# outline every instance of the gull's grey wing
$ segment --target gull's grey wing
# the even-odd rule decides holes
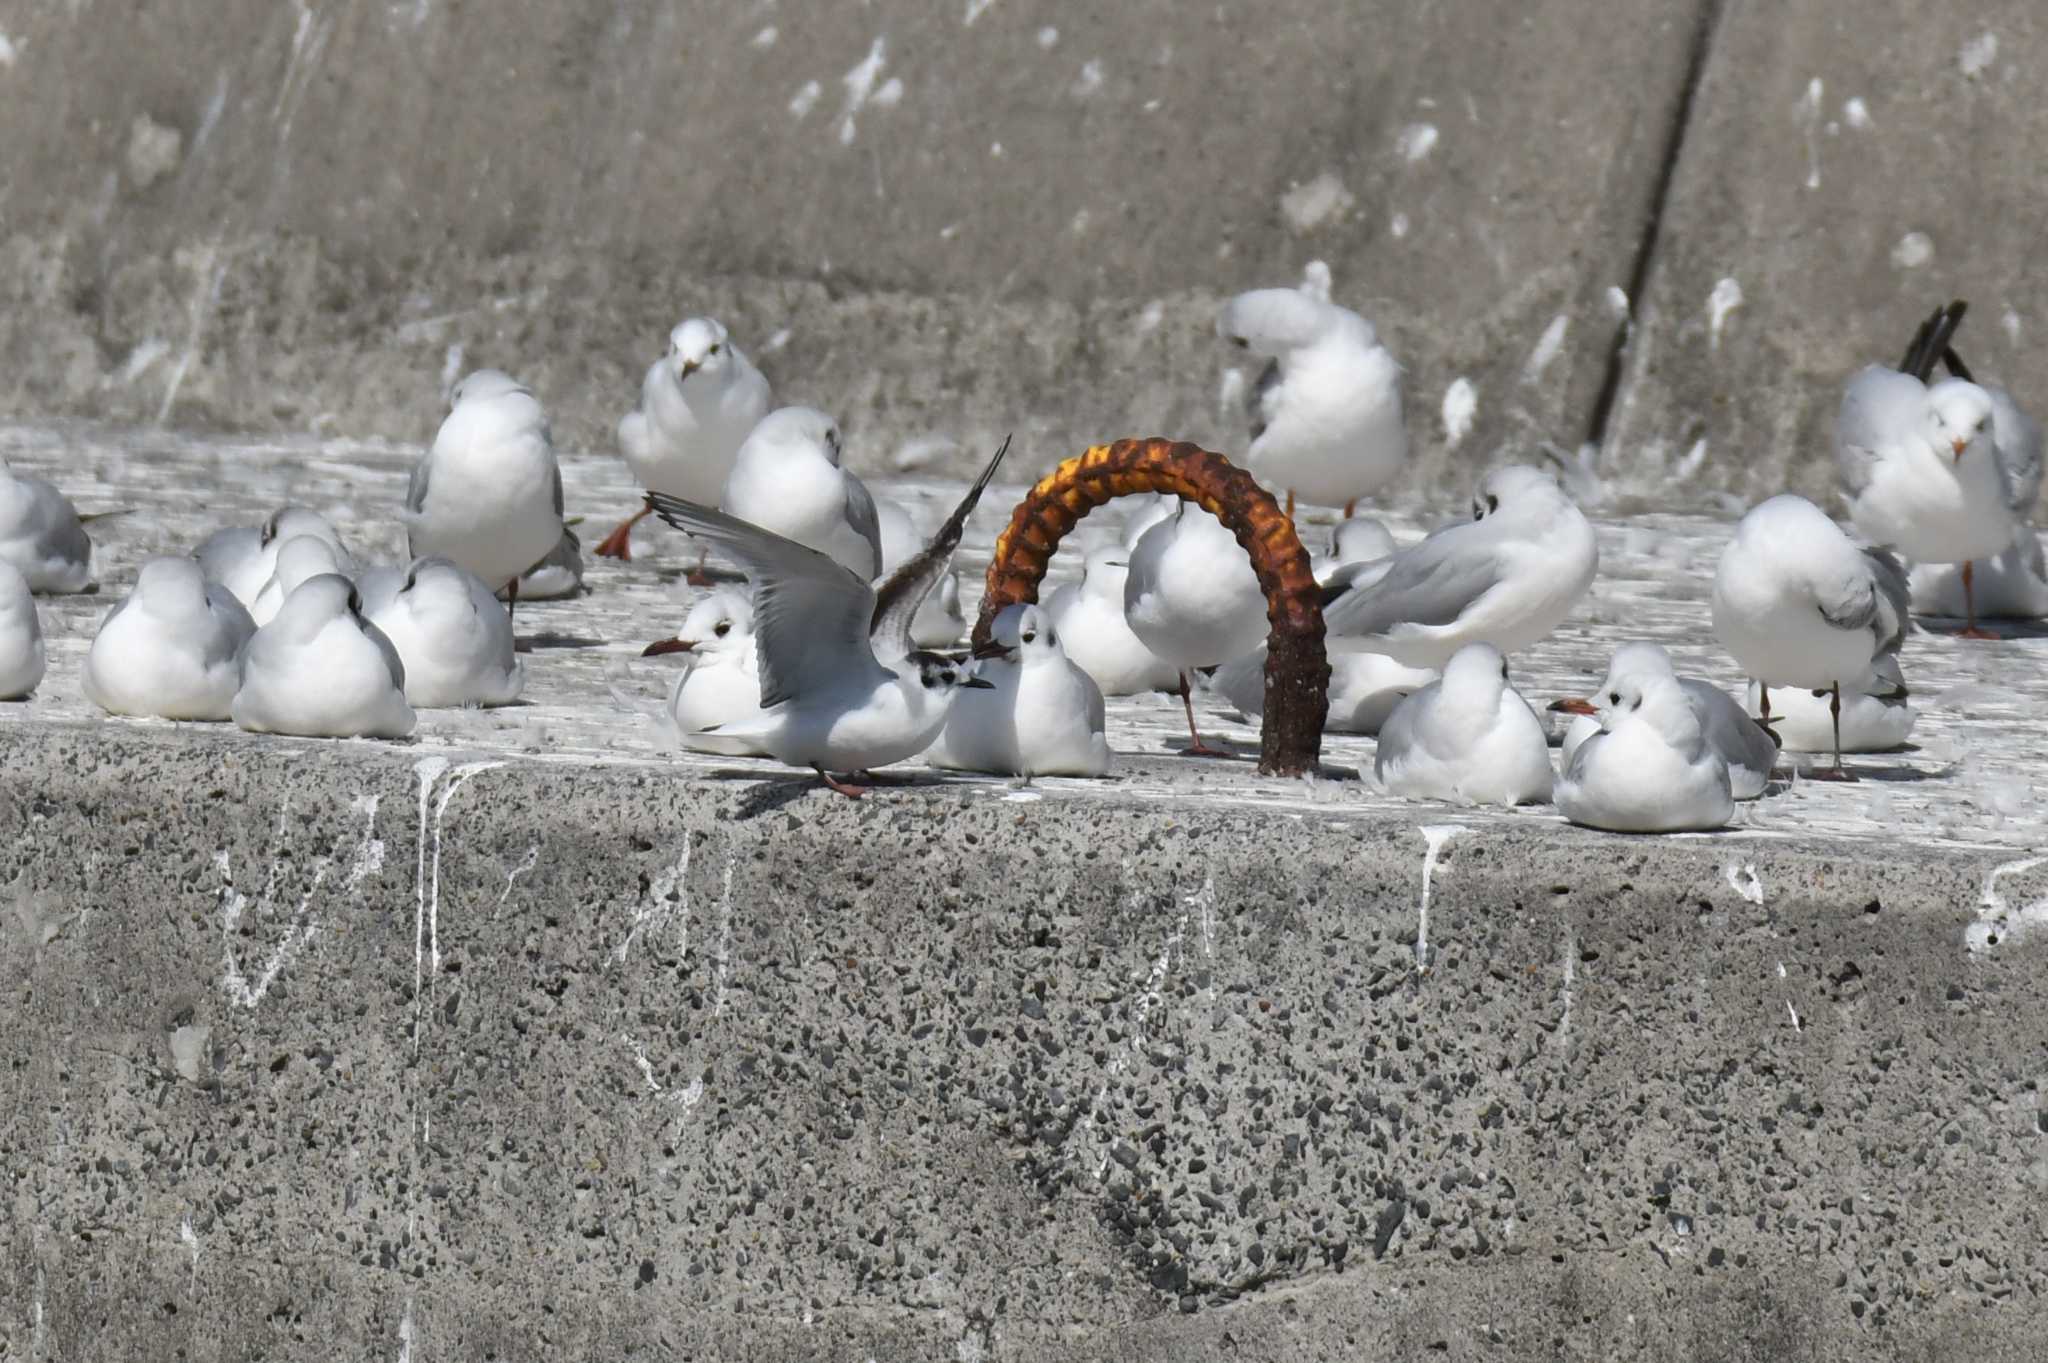
[[[209,666],[233,660],[256,628],[253,619],[239,600],[220,582],[207,582],[205,588],[205,598],[210,614],[223,617],[228,628],[214,634],[203,651],[203,661]]]
[[[1267,427],[1266,406],[1269,394],[1282,383],[1279,361],[1275,359],[1269,362],[1247,394],[1245,402],[1250,424],[1250,438],[1255,441],[1261,437]]]
[[[208,583],[218,582],[230,571],[260,547],[261,530],[255,527],[238,526],[223,528],[212,533],[192,553]]]
[[[1692,703],[1710,747],[1731,764],[1736,762],[1753,772],[1768,773],[1775,763],[1778,749],[1770,734],[1748,715],[1740,703],[1713,684],[1696,678],[1681,678],[1680,682]]]
[[[554,513],[558,519],[562,517],[564,509],[563,477],[558,463],[553,467],[552,484],[552,503]]]
[[[422,455],[411,468],[404,506],[405,511],[416,514],[422,512],[429,487],[431,450]]]
[[[2006,483],[2008,504],[2024,518],[2031,518],[2040,494],[2043,478],[2043,434],[2041,426],[2015,403],[2009,392],[1999,387],[1986,387],[1992,403],[1996,454]]]
[[[1820,613],[1828,623],[1842,630],[1867,630],[1872,633],[1878,653],[1896,648],[1902,642],[1910,604],[1906,575],[1898,560],[1886,549],[1866,549],[1861,552],[1870,571],[1834,581],[1815,583],[1815,601]]]
[[[1008,437],[925,548],[905,561],[882,585],[874,603],[870,629],[879,656],[905,657],[911,649],[910,632],[919,606],[946,570],[962,538],[966,523],[1011,445]]]
[[[1853,498],[1868,485],[1871,467],[1881,453],[1918,428],[1926,409],[1926,385],[1911,374],[1872,364],[1853,376],[1844,392],[1835,427],[1835,451],[1840,485]]]
[[[751,584],[763,709],[775,706],[807,692],[827,691],[861,680],[863,671],[885,677],[870,639],[870,622],[881,614],[873,587],[830,557],[726,513],[660,493],[648,493],[647,504],[664,522],[719,548],[745,571]]]
[[[1486,523],[1462,522],[1441,529],[1419,543],[1384,560],[1340,569],[1325,592],[1324,621],[1331,637],[1361,637],[1383,635],[1397,625],[1440,626],[1454,622],[1469,605],[1501,581],[1500,561]]]
[[[846,488],[845,517],[850,528],[868,544],[871,550],[873,571],[867,575],[870,579],[880,574],[883,561],[879,515],[871,493],[858,477],[846,473],[843,480]]]

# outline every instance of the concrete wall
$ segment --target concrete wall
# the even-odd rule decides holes
[[[1426,837],[1409,819],[1281,814],[1053,795],[1024,807],[951,787],[849,803],[790,782],[677,782],[652,765],[495,764],[361,745],[221,743],[211,736],[55,725],[16,732],[0,791],[9,903],[0,920],[0,1166],[8,1170],[0,1278],[0,1356],[11,1360],[299,1358],[1398,1358],[2033,1359],[2048,1281],[2040,1070],[2048,992],[2037,940],[1965,948],[1993,854],[1863,855],[1786,840],[1633,842],[1556,829],[1465,828],[1442,846],[1426,916],[1418,901]]]
[[[1379,319],[1405,359],[1424,480],[1543,438],[1577,446],[1606,376],[1620,320],[1609,291],[1629,283],[1698,29],[1698,0],[1651,0],[1618,24],[1601,0],[1512,5],[1189,7],[1153,0],[1086,13],[1042,0],[789,7],[633,0],[605,5],[95,1],[0,8],[13,59],[0,70],[0,289],[10,319],[0,352],[0,412],[425,439],[436,424],[444,365],[503,364],[537,383],[568,447],[609,453],[612,425],[678,315],[711,308],[731,321],[792,399],[820,402],[846,417],[857,460],[876,465],[903,440],[936,433],[976,445],[1014,426],[1043,466],[1094,440],[1160,431],[1242,448],[1239,412],[1219,409],[1215,304],[1241,287],[1293,281],[1311,257],[1331,263],[1340,297]],[[1440,417],[1445,389],[1461,378],[1477,391],[1475,419],[1453,449]]]

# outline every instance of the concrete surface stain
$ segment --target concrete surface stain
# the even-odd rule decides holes
[[[504,906],[516,886],[518,879],[532,872],[537,866],[540,847],[539,841],[535,841],[530,846],[522,860],[506,873],[506,886],[493,907],[494,914]]]
[[[2006,876],[2021,875],[2048,863],[2048,855],[2007,862],[1991,870],[1987,876],[1977,913],[1977,920],[1965,930],[1965,945],[1970,952],[1982,952],[2048,924],[2048,895],[2023,905],[2014,906],[1997,887]]]
[[[288,798],[280,804],[277,830],[263,892],[254,904],[232,884],[232,862],[225,849],[215,853],[215,865],[223,880],[219,896],[223,922],[223,989],[232,1001],[252,1010],[261,1002],[280,973],[317,932],[318,924],[310,917],[311,907],[336,859],[333,854],[319,858],[314,866],[312,881],[290,914],[290,925],[253,981],[240,970],[233,942],[245,912],[254,907],[259,917],[268,917],[277,911],[276,892],[283,865],[281,847],[289,804]],[[364,827],[341,885],[341,893],[348,894],[383,867],[384,843],[373,835],[379,797],[365,794],[351,802],[352,810],[364,816]]]
[[[1418,920],[1418,929],[1414,952],[1417,974],[1427,974],[1433,953],[1428,940],[1429,916],[1433,879],[1442,849],[1455,835],[1464,830],[1462,825],[1424,825],[1419,830],[1427,843],[1422,869],[1422,883]]]
[[[1709,297],[1707,306],[1709,322],[1710,349],[1718,351],[1726,321],[1730,314],[1743,303],[1744,295],[1740,282],[1731,276],[1718,280]]]
[[[1469,434],[1477,409],[1477,391],[1470,379],[1460,376],[1447,387],[1442,400],[1441,415],[1447,447],[1454,448]]]
[[[1820,160],[1820,138],[1823,119],[1822,113],[1825,91],[1824,82],[1816,75],[1810,81],[1796,109],[1797,118],[1804,130],[1809,170],[1803,184],[1809,190],[1819,189],[1821,183]]]
[[[417,1054],[422,1032],[422,1009],[439,971],[438,928],[439,882],[445,812],[456,791],[477,775],[507,765],[499,761],[471,762],[452,769],[447,758],[429,757],[416,762],[414,770],[419,780],[419,808],[416,841],[416,899],[413,1051]],[[430,823],[429,804],[436,782],[445,774],[448,778],[437,802],[433,803]],[[427,849],[430,836],[432,844],[431,860]]]
[[[1541,381],[1545,373],[1561,350],[1568,334],[1570,322],[1569,315],[1558,314],[1548,325],[1526,361],[1521,378],[1523,383],[1532,385]]]
[[[1731,860],[1723,868],[1724,879],[1733,890],[1749,903],[1761,906],[1765,900],[1765,886],[1753,863],[1741,863]]]
[[[612,953],[614,962],[624,963],[635,941],[650,927],[659,928],[672,916],[680,916],[679,962],[687,960],[689,912],[687,877],[692,855],[690,840],[685,837],[680,855],[671,869],[653,878],[645,895],[631,907],[632,927]]]
[[[886,63],[886,38],[879,36],[874,39],[867,55],[840,78],[845,94],[838,125],[838,140],[843,145],[850,145],[857,136],[856,117],[875,92],[877,80]]]

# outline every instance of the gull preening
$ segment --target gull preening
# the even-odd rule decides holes
[[[409,559],[441,555],[481,578],[493,592],[516,588],[518,578],[558,549],[564,528],[561,475],[546,414],[531,390],[498,370],[480,370],[465,377],[453,387],[450,411],[427,452],[413,467],[401,518],[407,529]]]
[[[927,748],[944,725],[949,704],[959,689],[988,687],[945,656],[912,650],[909,630],[920,604],[942,574],[982,493],[1009,450],[1007,439],[924,550],[896,571],[877,592],[870,579],[818,550],[722,511],[652,492],[648,502],[664,521],[725,551],[747,572],[755,615],[762,710],[757,718],[720,724],[709,732],[746,739],[785,764],[811,767],[828,787],[851,797],[866,793],[864,787],[839,780],[835,773],[859,773],[913,756]]]
[[[207,581],[200,564],[191,558],[161,557],[145,561],[128,596],[107,613],[92,640],[81,674],[82,690],[90,701],[111,714],[191,721],[226,721],[240,681],[240,653],[258,628],[247,610],[224,583]]]
[[[46,668],[46,653],[39,616],[28,581],[12,562],[0,558],[0,700],[10,701],[26,699],[42,681]]]
[[[1192,741],[1186,755],[1219,756],[1228,754],[1204,744],[1196,724],[1191,698],[1193,670],[1221,665],[1252,650],[1268,635],[1267,603],[1247,554],[1230,530],[1200,506],[1182,500],[1173,513],[1148,527],[1130,551],[1123,606],[1130,629],[1149,650],[1178,670],[1177,681]]]
[[[875,503],[864,483],[841,466],[842,440],[837,424],[826,413],[807,407],[784,407],[769,414],[754,429],[739,450],[718,506],[732,517],[819,552],[868,581],[883,571],[880,531]]]
[[[1758,799],[1767,788],[1779,746],[1770,732],[1749,716],[1742,704],[1715,685],[1696,678],[1678,676],[1667,651],[1655,643],[1634,642],[1616,649],[1605,678],[1588,698],[1567,698],[1552,703],[1550,710],[1575,716],[1561,743],[1560,762],[1567,772],[1576,750],[1603,727],[1603,716],[1623,704],[1623,683],[1661,677],[1674,680],[1691,708],[1706,746],[1726,767],[1734,800]]]
[[[409,704],[420,709],[507,705],[519,697],[525,681],[509,614],[482,580],[446,558],[427,556],[401,569],[380,569],[364,575],[357,587],[364,619],[388,639],[402,663],[404,695]]]
[[[404,737],[413,731],[416,716],[404,697],[404,669],[390,641],[361,615],[361,599],[346,577],[327,573],[305,581],[287,598],[275,619],[255,632],[242,651],[241,682],[229,708],[234,723],[247,730],[310,737]]]
[[[642,657],[683,654],[687,661],[670,688],[666,711],[682,744],[691,750],[728,755],[770,755],[751,739],[719,732],[728,723],[743,731],[761,719],[761,681],[752,603],[745,592],[721,587],[694,602],[675,635],[646,645]]]
[[[1703,730],[1695,700],[1672,672],[1637,667],[1609,680],[1595,702],[1599,729],[1576,748],[1554,790],[1557,809],[1571,822],[1610,831],[1659,832],[1714,829],[1725,826],[1734,815],[1730,770]]]
[[[714,317],[690,317],[671,330],[667,352],[646,370],[639,406],[621,418],[616,432],[620,451],[641,488],[706,505],[716,505],[744,440],[769,411],[770,385]],[[627,518],[595,548],[596,555],[630,561],[630,531],[649,512],[644,508]]]
[[[12,564],[34,594],[70,594],[84,591],[91,585],[93,574],[93,545],[73,504],[52,483],[37,477],[17,475],[0,460],[0,560]]]
[[[976,676],[987,688],[966,691],[955,698],[942,733],[927,756],[934,767],[1026,777],[1042,775],[1097,776],[1105,772],[1111,759],[1105,736],[1104,696],[1090,676],[1066,657],[1048,615],[1035,604],[1014,603],[1003,608],[991,622],[990,641],[975,650]]]
[[[1907,742],[1918,716],[1894,653],[1880,656],[1862,678],[1842,684],[1838,715],[1833,711],[1837,700],[1831,688],[1808,690],[1791,686],[1773,692],[1772,728],[1786,752],[1828,753],[1838,741],[1842,753],[1870,753],[1896,750]],[[1760,705],[1762,688],[1752,680],[1747,691],[1750,705]]]
[[[1410,667],[1441,668],[1465,644],[1484,641],[1508,655],[1552,633],[1589,588],[1599,563],[1593,527],[1548,472],[1527,466],[1506,466],[1486,475],[1472,501],[1473,518],[1440,528],[1418,543],[1379,560],[1337,569],[1326,588],[1324,610],[1328,650],[1382,653]]]
[[[1511,684],[1503,654],[1490,643],[1464,645],[1448,662],[1441,678],[1399,701],[1381,727],[1375,759],[1375,775],[1390,793],[1406,797],[1466,803],[1511,805],[1546,801],[1551,797],[1554,775],[1542,722]]]
[[[1407,463],[1408,443],[1403,417],[1399,367],[1369,322],[1357,313],[1328,302],[1328,268],[1305,279],[1303,288],[1267,288],[1241,294],[1227,302],[1218,318],[1218,334],[1239,348],[1270,361],[1247,396],[1252,438],[1245,466],[1271,489],[1284,493],[1290,518],[1298,498],[1319,505],[1343,506],[1348,517],[1356,500],[1374,494],[1398,476]]]
[[[1833,717],[1835,764],[1828,777],[1853,780],[1842,767],[1840,733],[1841,687],[1859,683],[1884,656],[1898,652],[1909,624],[1907,582],[1901,566],[1887,550],[1860,548],[1810,501],[1784,493],[1760,504],[1744,516],[1719,563],[1712,589],[1712,622],[1716,635],[1746,673],[1759,684],[1760,719],[1768,729],[1771,723],[1770,688],[1787,687],[1829,691]]]

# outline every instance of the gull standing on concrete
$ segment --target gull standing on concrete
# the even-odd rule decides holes
[[[1326,646],[1332,653],[1352,651],[1384,654],[1410,667],[1441,668],[1464,644],[1483,641],[1509,654],[1550,634],[1586,592],[1598,568],[1598,551],[1593,527],[1547,472],[1527,466],[1506,466],[1486,475],[1472,504],[1473,520],[1443,527],[1416,544],[1380,560],[1336,569],[1325,589]]]
[[[688,662],[671,687],[666,708],[684,746],[696,751],[739,756],[770,756],[753,740],[714,731],[727,724],[743,730],[761,721],[761,677],[752,603],[745,593],[721,587],[695,601],[674,637],[647,644],[643,658],[682,653]]]
[[[252,608],[259,594],[275,573],[277,557],[284,544],[303,536],[322,540],[334,549],[343,574],[354,575],[355,563],[335,527],[325,516],[307,507],[285,506],[272,513],[260,526],[227,527],[214,532],[193,552],[206,581],[223,584],[245,608]]]
[[[92,582],[93,546],[73,505],[54,485],[40,478],[15,474],[0,460],[0,559],[14,566],[34,594],[65,594],[83,592]]]
[[[1834,432],[1837,470],[1852,522],[1871,541],[1920,563],[1960,563],[1966,618],[1965,638],[1997,638],[1978,629],[1973,592],[1974,560],[1998,554],[2011,546],[2018,517],[2012,478],[2001,458],[1991,395],[1976,383],[1957,377],[1927,382],[1962,319],[1964,304],[1957,302],[1937,311],[1921,329],[1900,371],[1872,364],[1853,377],[1845,392]]]
[[[1575,749],[1555,790],[1556,807],[1571,822],[1611,831],[1664,832],[1721,828],[1734,817],[1730,771],[1701,726],[1699,709],[1684,685],[1671,672],[1637,668],[1610,682],[1597,699],[1598,730]]]
[[[718,505],[730,516],[820,552],[868,581],[882,572],[880,531],[875,503],[863,482],[841,467],[842,442],[838,426],[827,414],[809,407],[786,407],[771,413],[759,423],[740,448]]]
[[[1252,437],[1245,466],[1271,488],[1284,491],[1291,518],[1297,497],[1312,503],[1343,506],[1348,517],[1356,500],[1379,491],[1399,474],[1407,462],[1408,442],[1403,420],[1399,367],[1370,324],[1357,313],[1328,302],[1326,269],[1318,299],[1313,277],[1300,289],[1278,288],[1254,290],[1234,297],[1221,311],[1217,330],[1224,340],[1271,361],[1247,397]]]
[[[1544,726],[1509,681],[1506,661],[1490,643],[1464,645],[1447,663],[1442,677],[1399,702],[1380,729],[1374,773],[1389,792],[1409,798],[1506,805],[1548,801],[1554,780]]]
[[[1638,642],[1623,645],[1615,651],[1605,678],[1590,697],[1557,700],[1550,705],[1550,711],[1575,715],[1561,745],[1560,764],[1568,771],[1575,751],[1591,736],[1602,731],[1603,705],[1609,711],[1623,704],[1623,682],[1662,677],[1674,680],[1691,707],[1707,748],[1725,764],[1734,800],[1752,800],[1764,794],[1779,749],[1771,734],[1750,717],[1742,705],[1719,688],[1700,679],[1678,677],[1667,652],[1656,643]]]
[[[482,579],[493,592],[513,588],[510,609],[516,609],[518,578],[558,549],[564,529],[562,483],[546,413],[531,391],[500,371],[482,369],[465,377],[454,386],[450,411],[426,454],[413,468],[402,518],[407,528],[409,557],[444,556]]]
[[[811,767],[831,789],[853,797],[866,789],[836,779],[833,772],[858,772],[914,756],[934,741],[958,688],[987,688],[942,655],[911,651],[910,630],[917,609],[938,580],[959,543],[967,520],[1009,448],[1007,439],[928,546],[887,580],[878,594],[870,578],[814,549],[723,512],[654,493],[649,501],[661,519],[733,556],[748,575],[756,624],[762,712],[758,719],[721,724],[713,732],[754,742],[779,761]],[[744,450],[735,480],[747,463]]]
[[[1835,733],[1835,768],[1815,775],[1854,780],[1841,766],[1841,685],[1859,683],[1885,655],[1897,653],[1907,627],[1908,594],[1905,573],[1888,550],[1859,548],[1823,512],[1803,498],[1787,494],[1768,499],[1744,516],[1719,563],[1712,591],[1712,619],[1716,635],[1747,674],[1759,683],[1760,719],[1770,727],[1770,687],[1828,689]]]
[[[380,569],[364,575],[358,589],[363,617],[389,640],[402,664],[405,699],[419,709],[506,705],[519,698],[525,673],[516,656],[516,643],[510,615],[483,581],[444,557],[419,558],[404,569]]]
[[[404,697],[405,672],[391,641],[361,616],[361,600],[351,581],[333,574],[314,577],[296,588],[271,623],[258,629],[243,650],[240,686],[229,708],[234,722],[246,730],[310,737],[404,737],[413,731],[416,717]]]
[[[0,700],[25,700],[40,683],[45,673],[46,657],[38,613],[27,580],[11,561],[0,559]]]
[[[966,625],[959,598],[958,575],[950,563],[938,586],[928,594],[912,624],[912,643],[919,648],[936,649],[950,648],[959,638]],[[880,577],[885,578],[920,551],[925,540],[908,509],[887,497],[875,499],[882,563]]]
[[[1193,670],[1222,664],[1252,651],[1268,635],[1267,603],[1248,556],[1231,531],[1201,507],[1182,500],[1174,514],[1150,526],[1131,551],[1124,591],[1124,611],[1131,630],[1146,647],[1178,670],[1178,692],[1183,701],[1192,742],[1185,756],[1225,756],[1202,741],[1195,721],[1191,698]]]
[[[1102,693],[1087,673],[1067,659],[1046,613],[1035,604],[1014,603],[1003,608],[991,623],[990,641],[975,650],[976,676],[992,689],[963,692],[954,700],[942,733],[927,757],[934,767],[1029,777],[1041,775],[1102,776],[1111,757],[1105,738],[1105,705]]]
[[[1894,653],[1880,656],[1862,678],[1843,684],[1838,722],[1831,710],[1832,689],[1781,688],[1774,696],[1772,727],[1787,752],[1826,753],[1838,737],[1842,753],[1890,752],[1905,744],[1918,717]],[[1747,693],[1750,705],[1761,705],[1762,688],[1753,680]]]
[[[706,505],[716,504],[743,442],[767,413],[771,387],[715,318],[690,317],[671,330],[667,353],[647,369],[639,406],[620,420],[616,436],[625,461],[642,488]],[[644,507],[619,525],[593,552],[630,561],[630,530],[649,513]]]
[[[545,558],[521,574],[516,584],[517,599],[531,601],[558,600],[580,596],[584,589],[584,563],[580,541],[573,529],[565,526],[557,548]]]
[[[1086,671],[1106,697],[1175,690],[1182,679],[1178,669],[1157,656],[1131,629],[1124,612],[1124,596],[1128,570],[1128,549],[1103,545],[1087,554],[1080,583],[1059,586],[1043,605],[1051,626],[1059,637],[1068,660]]]
[[[1375,735],[1400,701],[1438,678],[1436,669],[1410,667],[1384,654],[1332,653],[1325,731]],[[1342,522],[1333,529],[1330,555],[1318,566],[1318,579],[1328,582],[1336,572],[1352,565],[1379,561],[1395,552],[1392,538],[1379,521],[1356,517]],[[1210,688],[1250,717],[1262,717],[1267,653],[1264,643],[1252,652],[1217,669],[1209,680]]]
[[[143,563],[131,593],[107,614],[94,637],[81,672],[82,689],[89,701],[112,714],[196,721],[226,721],[240,681],[240,653],[258,626],[225,584],[207,581],[199,564],[190,558],[158,557]]]

